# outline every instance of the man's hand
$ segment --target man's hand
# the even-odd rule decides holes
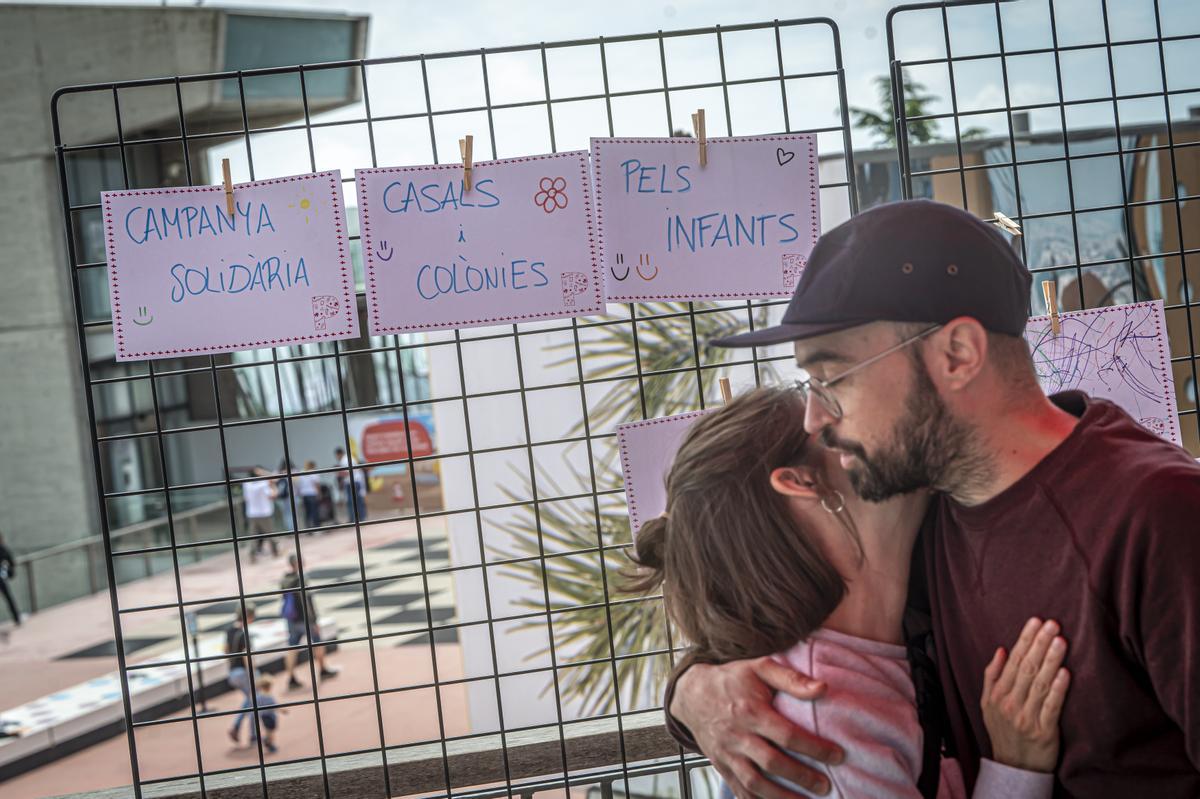
[[[718,665],[695,664],[679,676],[669,713],[689,728],[702,752],[708,757],[738,799],[799,799],[798,795],[769,779],[767,775],[781,777],[817,794],[826,794],[830,787],[825,776],[785,753],[785,749],[834,765],[843,759],[840,747],[805,730],[780,715],[771,704],[776,690],[805,701],[819,698],[825,686],[768,657]]]

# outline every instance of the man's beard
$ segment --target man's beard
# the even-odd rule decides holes
[[[956,481],[955,472],[972,471],[985,465],[975,456],[970,430],[950,414],[928,375],[919,353],[914,353],[913,363],[914,384],[904,403],[904,413],[896,424],[889,443],[870,458],[860,443],[839,441],[828,426],[821,432],[821,440],[827,446],[856,456],[856,462],[846,470],[855,492],[866,501],[877,502],[925,488],[949,490]]]

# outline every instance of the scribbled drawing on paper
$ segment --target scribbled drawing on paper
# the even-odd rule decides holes
[[[1167,420],[1161,417],[1145,417],[1138,420],[1140,423],[1148,429],[1160,436],[1164,437],[1168,437],[1168,425]]]
[[[1097,309],[1060,313],[1061,334],[1053,336],[1049,317],[1035,317],[1027,324],[1025,335],[1031,349],[1039,381],[1047,394],[1079,389],[1091,396],[1110,400],[1161,437],[1177,444],[1181,442],[1163,305],[1160,300]]]
[[[782,254],[782,261],[783,284],[785,288],[794,289],[806,265],[806,257],[802,254]]]
[[[564,272],[562,275],[562,293],[564,306],[571,307],[575,306],[575,296],[585,294],[589,288],[589,283],[587,275],[581,272]]]
[[[337,316],[339,311],[339,303],[337,297],[326,295],[319,295],[312,298],[312,309],[315,329],[321,331],[326,330],[326,320]]]

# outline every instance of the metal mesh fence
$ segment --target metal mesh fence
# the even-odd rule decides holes
[[[357,232],[353,167],[458,160],[454,139],[473,132],[477,160],[587,147],[588,136],[669,135],[703,106],[711,136],[810,131],[818,136],[825,227],[858,211],[838,29],[828,20],[812,19],[439,54],[89,85],[60,90],[52,109],[118,656],[136,795],[174,789],[200,795],[501,795],[589,791],[679,795],[692,791],[689,762],[659,736],[658,682],[675,655],[660,599],[621,595],[617,578],[630,537],[612,431],[618,422],[700,408],[715,399],[718,375],[745,384],[768,378],[786,350],[762,350],[741,361],[705,345],[710,337],[766,323],[782,302],[610,304],[604,316],[389,337],[128,364],[114,361],[99,198],[100,190],[217,183],[215,164],[228,156],[238,181],[340,167],[351,230]],[[301,687],[247,690],[248,728],[260,733],[249,749],[230,753],[227,730],[242,709],[225,684],[232,668],[278,675],[298,658]],[[270,524],[252,523],[242,508],[247,485],[265,480],[280,494]],[[293,636],[282,617],[285,587],[295,585],[310,601],[307,634]],[[362,439],[382,425],[402,432],[403,447],[364,461]],[[271,752],[263,708],[271,706],[302,741]],[[174,704],[149,704],[147,690],[175,684]],[[356,234],[352,246],[362,315],[362,259]],[[248,652],[239,649],[238,620],[249,620]],[[109,531],[139,525],[144,534],[113,537]],[[370,489],[362,506],[354,500],[359,479]],[[321,676],[336,661],[340,675]]]
[[[1200,325],[1193,277],[1200,264],[1200,77],[1194,67],[1200,54],[1200,12],[1194,4],[1167,0],[983,0],[958,4],[916,3],[896,7],[888,16],[889,57],[903,195],[946,201],[986,218],[998,211],[1016,220],[1024,232],[1014,240],[1035,278],[1031,307],[1042,312],[1042,280],[1055,281],[1061,310],[1074,310],[1154,299],[1164,300],[1183,445],[1200,457],[1200,433],[1197,428],[1197,335]]]

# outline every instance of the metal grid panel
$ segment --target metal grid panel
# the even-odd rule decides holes
[[[1041,281],[1056,281],[1061,309],[1072,310],[1153,299],[1164,300],[1183,445],[1200,457],[1200,432],[1197,428],[1197,344],[1200,322],[1193,278],[1200,261],[1200,83],[1194,66],[1200,47],[1200,6],[1169,0],[968,0],[958,3],[930,2],[901,5],[888,14],[888,36],[896,130],[904,197],[931,197],[988,217],[998,210],[1018,221],[1025,234],[1013,240],[1035,277],[1031,307],[1042,313]]]
[[[602,770],[571,771],[554,623],[573,608],[551,576],[568,557],[596,559],[605,651],[581,664],[610,671],[605,708],[585,718],[612,721],[619,733],[630,714],[656,711],[626,693],[630,677],[622,662],[674,661],[673,641],[654,651],[618,652],[619,627],[661,612],[661,598],[622,599],[608,580],[620,567],[629,532],[607,530],[602,520],[624,508],[621,489],[600,478],[614,422],[705,406],[721,373],[758,382],[785,353],[766,350],[738,362],[704,347],[705,331],[743,329],[777,316],[783,302],[611,304],[605,316],[413,336],[387,336],[219,356],[121,364],[113,362],[102,249],[95,250],[100,190],[213,183],[211,149],[234,146],[235,179],[270,177],[254,162],[274,161],[273,175],[325,169],[324,143],[365,137],[368,156],[343,168],[393,164],[396,141],[435,160],[457,160],[446,146],[474,120],[486,125],[488,146],[497,158],[563,148],[570,108],[600,110],[598,130],[576,120],[572,147],[584,135],[667,135],[684,111],[707,105],[711,134],[815,132],[835,174],[822,182],[822,205],[848,215],[858,211],[837,27],[828,19],[806,19],[517,47],[80,86],[56,92],[52,112],[115,631],[135,789],[181,783],[207,796],[221,775],[255,772],[262,797],[277,764],[317,764],[324,796],[335,795],[332,762],[371,755],[385,765],[377,792],[396,796],[392,767],[410,746],[390,743],[388,696],[420,689],[433,692],[443,784],[433,795],[501,795],[597,784],[606,796],[646,770],[633,764],[619,735],[619,755]],[[215,767],[202,744],[202,726],[227,723],[237,710],[207,711],[200,683],[203,666],[229,657],[192,651],[188,614],[223,603],[234,613],[280,597],[278,589],[248,584],[241,542],[259,545],[270,538],[299,556],[301,590],[347,590],[362,600],[365,624],[359,635],[339,636],[337,645],[366,648],[370,685],[332,698],[367,706],[377,745],[345,749],[328,741],[333,725],[321,723],[333,702],[319,692],[279,708],[312,708],[316,750],[310,758],[268,758],[259,739],[253,766]],[[290,480],[302,424],[332,423],[342,447],[351,452],[351,419],[366,412],[402,415],[410,456],[370,465],[404,467],[408,503],[383,520],[320,523],[301,527],[295,489],[286,499],[287,530],[250,534],[238,513],[244,455],[230,450],[273,429],[283,462],[271,477]],[[443,691],[474,680],[440,674],[437,637],[471,626],[471,622],[437,623],[430,582],[472,569],[427,559],[431,524],[474,517],[498,729],[451,735],[444,718]],[[549,674],[560,762],[540,780],[516,779],[509,758],[514,726],[505,722],[500,677]],[[548,669],[502,669],[488,567],[535,565],[543,609],[503,615],[504,622],[542,620],[550,632]],[[166,718],[137,718],[129,687],[140,673],[173,665],[186,667],[186,712]],[[410,413],[415,405],[457,406],[463,429],[461,447],[414,458]],[[407,579],[420,586],[422,624],[401,633],[379,632],[371,611],[377,587]],[[583,422],[569,435],[534,442],[533,389],[578,392]],[[481,497],[480,458],[523,449],[531,496],[504,501]],[[449,744],[498,739],[504,786],[469,785],[452,775]],[[484,515],[510,509],[529,510],[536,536],[525,556],[489,559]],[[400,688],[387,687],[380,652],[398,636],[426,637],[431,677]],[[316,534],[351,534],[358,559],[353,578],[316,581],[303,556]],[[473,390],[464,349],[499,342],[513,346],[516,387]],[[182,658],[130,663],[126,622],[154,614],[183,645]],[[468,507],[433,507],[418,480],[419,469],[466,458],[471,500]],[[536,448],[550,443],[585,449],[584,490],[563,493],[538,469]],[[418,557],[410,571],[373,578],[368,558],[387,524],[411,533]],[[196,600],[185,587],[185,564],[215,552],[233,556],[232,590]],[[578,502],[591,529],[584,531],[585,546],[549,551],[543,515],[563,500]],[[477,444],[493,421],[471,404],[499,397],[517,397],[522,432],[518,446]],[[314,119],[308,102],[315,75],[342,74],[362,100],[347,111]],[[125,565],[154,561],[173,575],[173,591],[153,602],[129,600]],[[194,749],[196,768],[162,775],[146,773],[145,740],[160,735]],[[540,340],[553,339],[574,376],[528,386],[525,362]],[[257,123],[255,97],[267,81],[293,81],[295,95],[273,123]],[[157,507],[167,534],[155,540],[113,536],[114,519],[146,514],[145,507]],[[493,76],[513,58],[540,71],[540,96],[515,97],[510,82]],[[182,450],[206,441],[220,467],[213,474],[173,475]],[[613,340],[627,340],[626,369],[595,369],[589,349]],[[192,91],[238,100],[233,120],[193,112]],[[821,80],[834,88],[825,124],[812,124],[809,86]],[[452,363],[457,390],[431,395],[429,360]],[[176,523],[197,506],[218,509],[213,535]],[[633,401],[596,427],[596,396],[613,397],[629,389]],[[313,644],[247,652],[261,662],[289,649],[307,654],[310,684],[317,685]],[[690,793],[687,771],[698,761],[674,757],[675,792]],[[689,65],[698,51],[716,70],[696,83]],[[579,64],[598,60],[599,86],[586,88]],[[169,150],[182,160],[179,172],[153,168]],[[280,161],[278,144],[289,141],[301,156]],[[545,114],[546,146],[539,148],[535,117]],[[122,108],[136,108],[140,124],[122,124]],[[462,82],[477,80],[483,98],[471,99]],[[111,111],[111,134],[97,135],[95,127]],[[659,362],[664,338],[680,357]],[[512,144],[508,117],[527,133]],[[345,197],[354,201],[353,177],[346,177]],[[308,470],[329,477],[337,467]]]

